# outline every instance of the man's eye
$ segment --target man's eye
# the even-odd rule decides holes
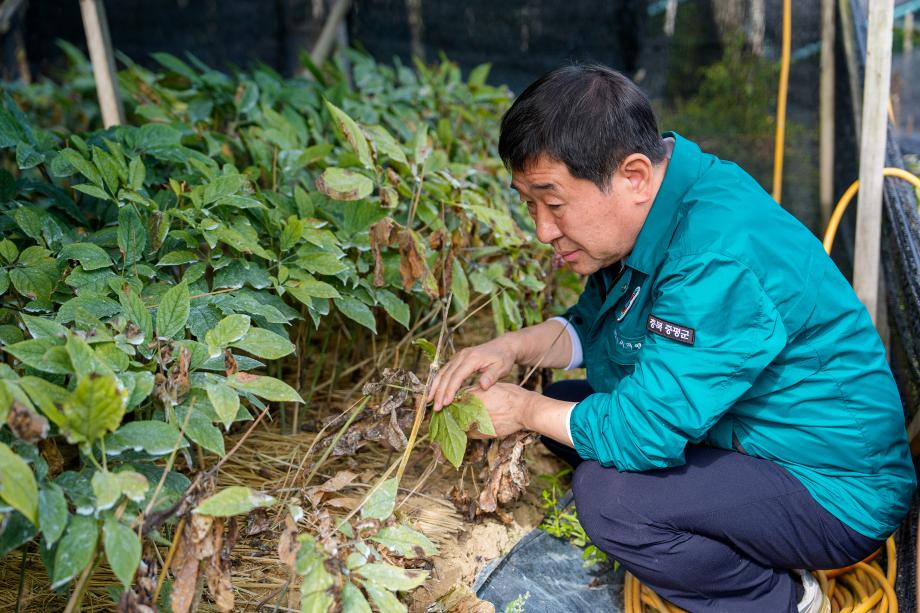
[[[552,211],[559,211],[564,206],[560,203],[547,203],[547,207]]]

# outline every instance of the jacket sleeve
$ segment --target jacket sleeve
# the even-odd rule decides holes
[[[623,470],[640,471],[684,464],[684,448],[689,441],[698,441],[723,416],[786,345],[787,336],[777,311],[754,273],[737,260],[718,254],[705,253],[665,260],[651,308],[651,317],[694,330],[693,345],[649,332],[636,360],[635,368],[612,392],[593,394],[577,405],[571,413],[570,425],[574,446],[581,457]]]

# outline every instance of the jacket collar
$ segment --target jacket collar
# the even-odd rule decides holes
[[[633,249],[626,259],[627,266],[650,276],[661,262],[682,214],[680,210],[684,195],[698,178],[702,159],[702,153],[699,146],[674,132],[667,132],[662,136],[674,138],[675,143],[665,176],[646,219],[640,231]]]

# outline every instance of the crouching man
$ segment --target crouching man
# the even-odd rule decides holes
[[[907,441],[901,404],[882,345],[866,311],[818,241],[735,164],[718,159],[676,133],[660,134],[649,102],[629,79],[603,66],[568,66],[545,75],[524,91],[502,119],[499,150],[535,223],[537,237],[587,280],[582,296],[564,315],[459,352],[436,376],[430,397],[436,411],[451,401],[468,378],[479,373],[478,395],[489,409],[498,437],[524,429],[540,432],[551,449],[577,467],[572,480],[578,515],[592,541],[660,595],[688,611],[750,612],[829,611],[829,603],[810,574],[795,570],[836,568],[858,561],[880,547],[906,513],[916,481]],[[544,367],[587,369],[587,381],[562,381],[537,394],[500,381],[515,366],[541,362]]]

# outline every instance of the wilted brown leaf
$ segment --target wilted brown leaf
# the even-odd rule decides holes
[[[44,458],[48,465],[48,478],[52,479],[59,475],[63,471],[64,465],[64,458],[56,442],[52,439],[45,439],[38,442],[38,446],[40,454]]]
[[[427,272],[427,266],[415,238],[410,230],[406,229],[399,232],[400,267],[400,273],[404,289],[408,291],[411,289],[415,282],[423,278]]]
[[[229,347],[224,349],[224,355],[225,375],[228,377],[238,373],[238,368],[237,362],[231,351]]]
[[[211,534],[211,539],[213,550],[207,565],[206,574],[208,589],[218,610],[224,613],[232,612],[234,604],[234,594],[231,582],[229,550],[233,548],[231,543],[224,541],[223,521],[215,520]],[[232,534],[232,540],[235,541],[236,535]],[[232,531],[236,532],[235,526]]]
[[[381,287],[385,284],[384,277],[384,269],[381,252],[382,248],[391,245],[393,241],[393,231],[395,223],[391,218],[387,217],[372,225],[369,232],[369,239],[371,251],[374,259],[374,286]]]
[[[209,516],[197,514],[192,514],[184,524],[183,531],[178,544],[172,565],[174,580],[171,595],[171,605],[174,613],[187,613],[195,600],[197,583],[201,561],[214,555],[215,551],[219,551],[219,546],[215,546],[215,525],[219,526],[221,533],[223,525],[221,521]]]
[[[49,426],[48,420],[34,411],[18,400],[13,400],[7,416],[7,425],[16,437],[28,443],[35,443],[47,437]]]
[[[246,527],[244,533],[247,536],[252,536],[263,532],[267,530],[271,527],[271,520],[266,509],[259,507],[249,512],[246,519]]]
[[[536,437],[531,433],[519,432],[500,441],[493,441],[488,453],[488,466],[483,468],[480,478],[487,480],[477,502],[481,512],[494,513],[500,504],[505,505],[519,498],[529,482],[529,471],[523,458],[523,451],[526,445],[534,441]]]
[[[279,560],[293,571],[296,561],[296,557],[300,544],[297,540],[297,536],[298,532],[296,523],[289,513],[285,518],[285,527],[279,538],[278,551]]]

